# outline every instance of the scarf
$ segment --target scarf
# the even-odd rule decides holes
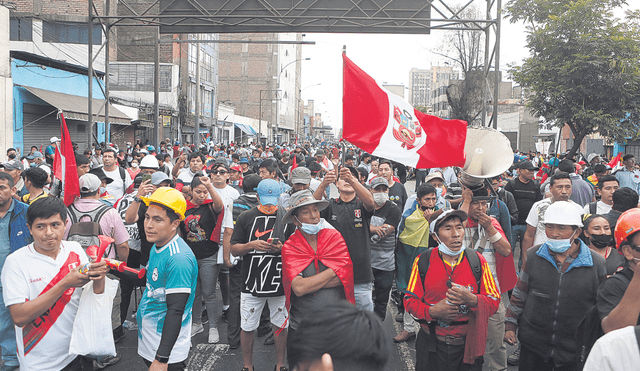
[[[419,208],[416,208],[416,210],[408,216],[405,220],[404,230],[400,234],[399,238],[402,243],[408,245],[415,247],[427,247],[429,242],[429,222],[425,219],[423,211]]]

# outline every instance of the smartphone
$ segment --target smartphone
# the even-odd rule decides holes
[[[279,238],[268,238],[267,242],[274,245],[277,245],[279,241]]]
[[[143,183],[148,180],[150,180],[152,176],[149,174],[144,174],[142,177],[142,181]]]

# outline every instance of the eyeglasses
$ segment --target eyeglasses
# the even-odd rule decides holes
[[[211,174],[216,175],[220,174],[221,175],[229,174],[228,173],[228,172],[224,170],[213,170],[212,169]]]

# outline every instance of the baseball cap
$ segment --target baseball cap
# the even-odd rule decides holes
[[[151,184],[155,186],[159,186],[162,182],[171,180],[167,175],[166,173],[159,171],[152,173],[151,180]]]
[[[436,172],[429,174],[425,179],[425,183],[427,183],[431,180],[435,179],[439,179],[443,181],[444,181],[444,178],[441,172]]]
[[[242,173],[243,171],[239,164],[235,164],[230,167],[230,170],[237,171]]]
[[[373,178],[370,183],[370,188],[373,189],[374,189],[379,186],[382,185],[386,186],[388,189],[389,185],[387,179],[378,176],[374,178]]]
[[[81,193],[89,193],[97,191],[101,185],[101,181],[96,174],[89,173],[84,175],[79,178],[79,185]]]
[[[323,149],[318,149],[315,153],[316,156],[320,155],[324,155],[325,153]]]
[[[277,205],[279,197],[281,193],[281,187],[279,183],[272,179],[263,179],[258,185],[257,189],[257,193],[259,198],[260,204],[265,205]]]
[[[113,179],[107,176],[102,167],[98,167],[100,168],[95,168],[90,170],[89,173],[92,174],[96,175],[100,181],[105,180],[106,180],[106,183],[109,184],[113,182]]]
[[[240,159],[239,162],[241,164],[245,163],[248,164],[249,164],[249,162],[247,158],[245,157],[244,157]]]
[[[467,221],[468,217],[467,213],[462,210],[455,210],[450,208],[445,210],[434,219],[430,223],[429,229],[430,233],[435,234],[437,229],[438,225],[453,217],[459,217],[462,222]]]
[[[538,170],[538,168],[532,165],[531,161],[524,161],[519,164],[519,169],[534,170]]]
[[[304,185],[310,184],[311,178],[311,173],[309,169],[305,167],[301,166],[297,167],[291,171],[291,182],[294,184],[306,184]]]
[[[43,156],[42,152],[36,151],[34,153],[26,157],[28,160],[32,160],[38,158],[42,158]]]
[[[59,138],[54,136],[55,137],[51,137],[50,139],[50,143],[52,143],[57,142],[62,140],[60,139]]]
[[[17,159],[13,159],[15,160],[6,161],[2,163],[2,165],[7,171],[16,170],[21,170],[19,171],[25,170],[21,161]]]

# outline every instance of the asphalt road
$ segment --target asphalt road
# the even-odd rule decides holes
[[[207,344],[208,325],[205,325],[205,331],[192,338],[192,347],[188,362],[188,369],[192,371],[218,371],[241,370],[243,365],[241,348],[230,350],[226,342],[227,336],[227,326],[221,318],[221,303],[219,303],[215,315],[219,317],[218,324],[221,339],[219,344]],[[395,322],[396,309],[394,305],[389,305],[386,318],[383,325],[392,348],[391,357],[384,371],[404,371],[415,370],[415,353],[414,340],[398,344],[393,343],[392,338],[398,333],[402,331],[402,324]],[[141,371],[147,369],[141,358],[137,354],[137,331],[124,330],[127,336],[116,345],[117,351],[121,358],[120,362],[107,369],[115,371]],[[267,346],[263,344],[264,338],[256,338],[254,349],[254,366],[256,371],[269,371],[273,369],[276,362],[274,345]],[[414,181],[410,181],[405,184],[408,193],[412,195],[415,185]],[[517,367],[510,366],[507,371],[517,371]],[[508,346],[509,355],[514,351],[514,347]],[[332,188],[332,197],[338,194]],[[131,313],[135,309],[132,302]],[[218,290],[217,298],[221,298]],[[135,321],[134,317],[129,319]]]

